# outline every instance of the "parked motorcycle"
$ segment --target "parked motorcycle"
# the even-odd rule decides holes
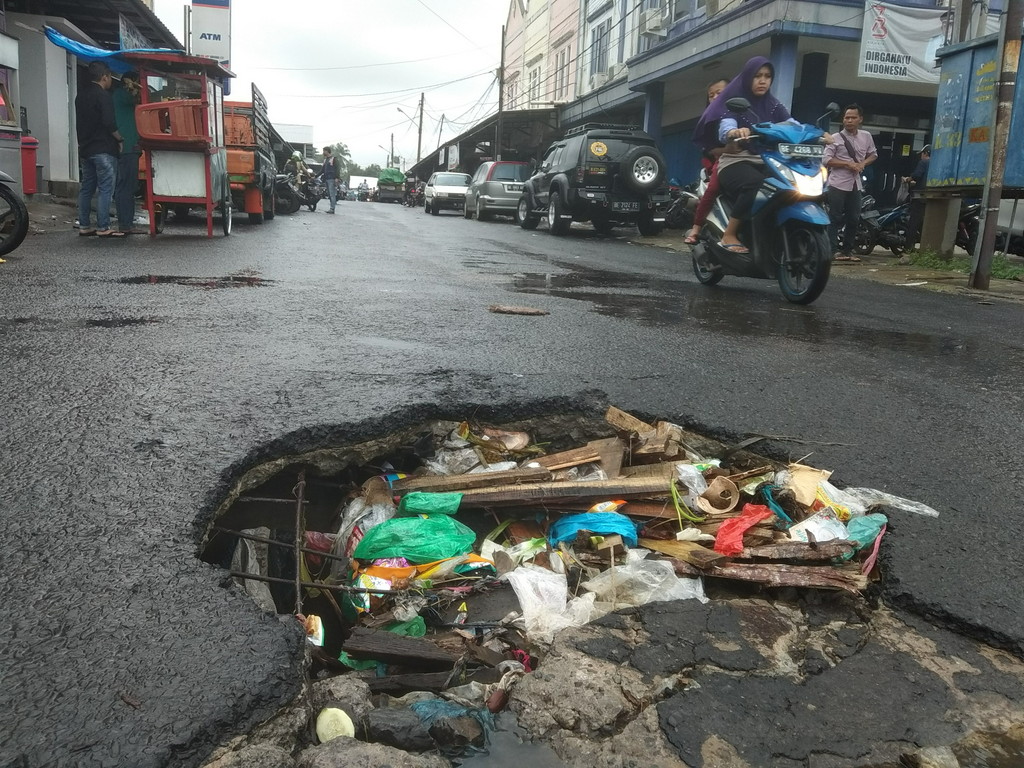
[[[668,228],[688,230],[693,226],[695,211],[700,198],[697,190],[699,182],[695,182],[687,187],[681,187],[676,179],[672,179],[669,183],[670,202],[665,214],[666,219],[665,223]]]
[[[27,234],[29,223],[29,217],[27,208],[25,204],[9,185],[13,185],[17,182],[7,174],[0,171],[0,256],[8,254],[17,248],[24,240]]]
[[[884,213],[878,210],[874,196],[863,194],[861,202],[861,210],[853,251],[860,255],[868,255],[878,246],[889,249],[894,255],[899,256],[908,250],[907,231],[909,222],[910,204],[904,203]]]
[[[783,296],[794,304],[810,304],[823,292],[830,274],[831,255],[827,228],[830,220],[822,205],[825,173],[821,165],[824,149],[822,142],[824,131],[812,125],[757,123],[747,146],[760,155],[768,172],[754,202],[750,217],[741,225],[740,238],[749,250],[745,254],[721,247],[720,240],[727,225],[731,204],[719,195],[692,251],[693,270],[699,282],[710,287],[727,275],[777,280]],[[728,110],[737,115],[750,112],[750,103],[742,97],[727,101]],[[839,111],[835,103],[829,105],[829,115]],[[700,195],[706,187],[707,181],[702,181]]]
[[[299,211],[302,205],[302,197],[300,192],[294,183],[293,178],[291,174],[277,174],[275,178],[275,198],[276,211],[283,214],[293,214]]]

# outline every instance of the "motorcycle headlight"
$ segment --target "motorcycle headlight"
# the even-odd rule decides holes
[[[809,176],[801,174],[795,174],[794,186],[799,194],[809,197],[818,197],[823,194],[825,174],[823,169],[813,175]]]

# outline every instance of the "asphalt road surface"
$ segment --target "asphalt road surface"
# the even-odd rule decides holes
[[[941,516],[897,515],[885,546],[886,600],[1024,656],[1024,620],[1018,583],[1024,345],[1023,307],[836,278],[813,307],[789,306],[772,283],[728,278],[715,289],[702,288],[676,254],[576,228],[564,239],[522,230],[505,220],[482,223],[388,205],[345,202],[334,216],[304,212],[207,240],[199,223],[169,226],[165,235],[114,242],[59,232],[33,237],[0,268],[0,350],[3,366],[0,568],[0,765],[197,765],[216,742],[266,717],[298,690],[302,639],[292,622],[262,616],[246,596],[225,587],[225,575],[196,559],[201,528],[233,479],[249,466],[276,454],[378,435],[431,415],[508,417],[566,397],[569,405],[607,403],[740,439],[754,433],[780,437],[757,448],[835,470],[835,483],[879,488],[932,505]],[[492,304],[522,304],[550,311],[541,318],[489,313]]]

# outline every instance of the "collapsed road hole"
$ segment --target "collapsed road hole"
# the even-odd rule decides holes
[[[209,289],[242,288],[249,287],[266,287],[272,285],[275,281],[263,278],[255,274],[243,273],[214,277],[175,276],[165,275],[145,275],[118,279],[121,284],[163,284],[170,283],[185,286]]]
[[[234,486],[206,528],[201,559],[224,569],[267,611],[302,616],[314,678],[351,674],[363,678],[372,693],[399,696],[414,691],[472,696],[478,712],[501,710],[515,681],[543,661],[543,649],[557,629],[584,624],[614,609],[663,599],[761,597],[794,592],[860,594],[878,574],[874,562],[884,522],[826,482],[829,473],[799,465],[786,466],[746,450],[752,440],[731,446],[665,421],[646,423],[614,407],[603,416],[565,414],[491,425],[439,421],[421,422],[364,442],[284,456],[249,470]]]

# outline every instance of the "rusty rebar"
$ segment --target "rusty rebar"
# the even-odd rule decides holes
[[[240,538],[256,542],[290,549],[294,549],[294,544],[259,536],[253,534],[249,534],[219,526],[211,526],[212,530],[236,536]],[[343,555],[338,555],[331,553],[302,546],[301,551],[304,553],[312,554],[333,560],[344,561],[349,561],[350,557]]]
[[[296,499],[295,536],[295,598],[295,614],[302,615],[302,582],[301,577],[304,536],[304,517],[303,512],[304,506],[305,470],[299,472],[297,486],[293,489]]]

